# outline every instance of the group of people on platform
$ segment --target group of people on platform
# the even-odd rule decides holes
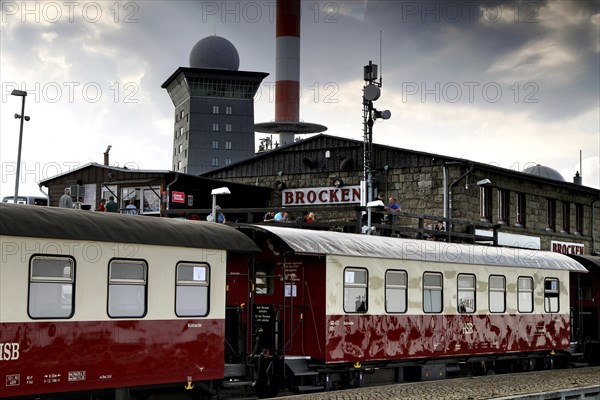
[[[368,226],[368,216],[365,212],[363,216],[363,221],[362,233],[367,234],[380,234],[384,236],[391,236],[392,232],[392,229],[384,228],[377,230],[374,225],[389,225],[391,228],[395,223],[395,214],[401,211],[401,207],[394,196],[390,196],[386,203],[384,193],[380,192],[378,195],[376,200],[380,200],[383,205],[377,208],[371,215],[371,226]],[[423,239],[430,240],[437,240],[437,236],[434,232],[443,232],[446,230],[443,221],[437,221],[433,227],[430,220],[425,220],[424,229],[435,231],[431,234],[427,233],[423,234]]]
[[[119,208],[113,196],[110,196],[108,202],[106,199],[102,199],[96,210],[102,212],[118,212]],[[65,188],[64,194],[60,197],[59,202],[59,207],[62,208],[73,209],[75,205],[70,192],[70,188]],[[135,205],[135,201],[131,200],[129,205],[126,208],[130,209],[130,211],[134,211],[133,214],[137,214],[137,208]],[[83,198],[79,198],[79,204],[83,204]],[[129,207],[132,205],[134,207]]]
[[[287,211],[282,210],[276,213],[274,212],[269,212],[265,214],[263,218],[263,222],[290,222],[290,217]],[[316,216],[315,212],[308,212],[304,211],[302,217],[296,219],[296,222],[300,222],[311,223],[316,221]]]

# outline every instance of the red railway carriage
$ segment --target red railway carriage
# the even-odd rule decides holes
[[[128,388],[149,385],[175,384],[182,390],[186,384],[222,379],[224,375],[225,298],[224,293],[227,256],[239,252],[258,251],[257,247],[244,235],[232,228],[218,224],[53,208],[0,204],[0,244],[2,251],[0,267],[0,397],[28,396],[62,392],[92,392],[96,394],[107,388]]]
[[[327,388],[337,385],[360,384],[364,372],[390,368],[396,380],[441,378],[462,363],[475,360],[487,367],[486,361],[537,355],[551,364],[551,355],[569,349],[569,273],[587,271],[575,260],[557,253],[381,237],[322,231],[293,229],[272,225],[240,227],[262,248],[247,276],[242,265],[230,265],[227,301],[229,308],[248,301],[249,306],[245,308],[249,334],[245,345],[262,365],[257,367],[256,374],[267,371],[258,381],[259,385],[294,381],[298,390],[306,389],[306,376],[313,376],[315,385]],[[244,297],[248,287],[251,295]]]

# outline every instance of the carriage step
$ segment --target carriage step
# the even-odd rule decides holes
[[[324,391],[324,386],[310,385],[304,385],[300,386],[292,387],[292,391],[297,394],[309,393],[316,392]]]
[[[222,381],[222,387],[227,388],[237,388],[247,386],[251,386],[252,382],[251,381],[233,380],[231,381]]]

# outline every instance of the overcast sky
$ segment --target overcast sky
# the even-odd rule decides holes
[[[382,31],[383,87],[376,108],[392,110],[392,119],[375,124],[373,142],[468,159],[517,170],[540,163],[558,170],[568,182],[580,168],[579,157],[583,150],[583,185],[600,189],[600,110],[599,97],[600,17],[597,0],[513,1],[403,1],[399,0],[313,1],[302,1],[301,78],[301,120],[327,125],[327,134],[362,140],[362,69],[371,60],[379,64]],[[2,86],[0,134],[1,196],[13,195],[19,131],[20,98],[9,95],[14,88],[28,91],[25,114],[31,117],[24,127],[20,195],[37,195],[39,181],[93,161],[103,163],[103,152],[111,145],[110,164],[145,169],[171,170],[174,106],[161,84],[180,66],[189,67],[189,52],[197,41],[215,33],[230,40],[240,52],[240,70],[269,72],[255,100],[255,122],[266,122],[274,119],[275,43],[274,1],[163,1],[30,2],[1,1],[0,66]]]

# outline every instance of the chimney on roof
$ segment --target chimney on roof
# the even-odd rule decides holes
[[[580,175],[579,171],[577,171],[573,179],[573,183],[577,185],[582,185],[582,177]]]
[[[109,166],[109,152],[112,146],[110,145],[109,144],[106,150],[103,154],[104,154],[104,164],[105,166]]]

